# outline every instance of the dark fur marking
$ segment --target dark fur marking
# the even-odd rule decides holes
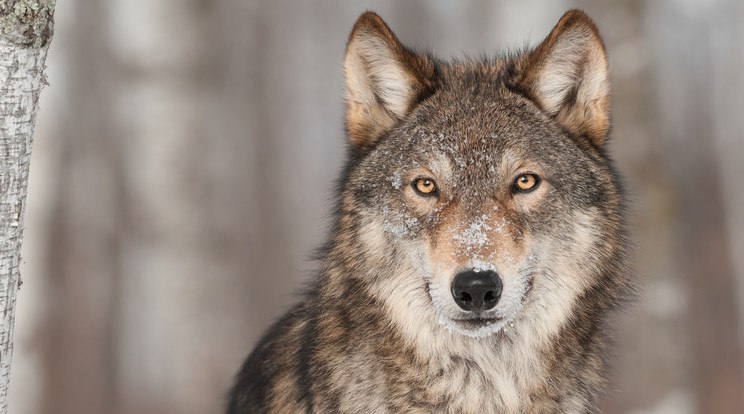
[[[303,330],[301,344],[297,357],[298,363],[297,367],[298,375],[298,387],[302,400],[307,402],[307,413],[313,413],[312,387],[314,382],[311,376],[310,369],[312,365],[312,354],[315,346],[317,309],[310,307],[306,325]]]
[[[266,361],[270,360],[271,349],[260,345],[270,343],[280,337],[287,328],[293,324],[296,317],[294,313],[289,313],[276,323],[259,342],[258,346],[249,356],[237,376],[237,382],[230,392],[227,413],[232,414],[245,413],[247,409],[262,411],[267,410],[267,399],[272,378],[272,368],[265,366]]]

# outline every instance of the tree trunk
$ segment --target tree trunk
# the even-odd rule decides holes
[[[2,23],[0,38],[0,310],[1,314],[0,337],[0,414],[7,413],[7,400],[13,344],[13,334],[16,294],[21,283],[19,269],[28,173],[32,142],[32,136],[41,88],[45,83],[44,64],[52,31],[55,0],[3,0],[0,4],[0,16]]]

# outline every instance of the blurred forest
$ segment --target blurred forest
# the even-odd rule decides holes
[[[613,87],[612,151],[627,181],[642,298],[616,321],[616,350],[609,392],[602,401],[602,412],[643,414],[744,413],[744,104],[744,4],[741,0],[487,1],[426,1],[70,0],[57,2],[55,33],[47,62],[50,86],[43,91],[32,161],[24,245],[23,286],[19,292],[9,412],[29,414],[220,413],[233,375],[264,329],[291,305],[314,268],[310,253],[323,242],[330,219],[334,183],[344,160],[342,59],[347,36],[358,14],[375,9],[407,45],[429,49],[442,57],[492,55],[538,43],[568,8],[582,8],[596,21],[609,51]]]

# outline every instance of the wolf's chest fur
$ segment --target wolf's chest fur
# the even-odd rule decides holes
[[[569,11],[538,48],[494,60],[446,62],[407,50],[379,17],[370,11],[359,18],[348,41],[344,65],[346,85],[346,124],[350,147],[348,162],[340,182],[336,214],[329,240],[322,251],[319,271],[302,301],[271,328],[245,362],[230,396],[228,413],[557,413],[588,413],[594,411],[597,392],[602,388],[607,316],[632,290],[627,264],[628,249],[621,184],[606,149],[609,127],[609,78],[604,46],[592,21],[580,11]]]
[[[578,412],[586,403],[574,384],[565,383],[560,387],[550,383],[548,360],[525,347],[525,343],[514,343],[515,348],[497,346],[472,347],[465,343],[445,344],[459,355],[444,355],[447,351],[436,354],[416,355],[415,351],[397,352],[391,355],[380,354],[380,349],[365,348],[347,355],[344,365],[349,367],[335,383],[340,387],[332,392],[341,396],[340,400],[323,407],[324,401],[315,402],[317,411],[413,413],[535,413]]]
[[[373,379],[366,383],[358,383],[350,386],[344,393],[345,397],[340,406],[342,412],[353,412],[363,407],[371,412],[387,407],[388,412],[419,412],[423,413],[440,412],[463,413],[495,413],[520,412],[521,401],[518,395],[525,395],[520,393],[513,378],[509,374],[483,370],[471,360],[453,359],[446,364],[433,364],[427,367],[405,368],[398,370],[394,379],[386,378],[382,385]]]

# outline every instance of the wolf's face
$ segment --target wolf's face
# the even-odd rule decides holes
[[[600,235],[608,236],[607,227],[620,231],[618,186],[604,156],[604,144],[608,127],[607,71],[602,44],[591,21],[565,17],[537,50],[505,61],[445,64],[407,51],[376,15],[357,22],[347,49],[347,122],[355,159],[346,183],[342,208],[354,214],[363,256],[376,262],[376,269],[388,269],[392,279],[377,274],[372,288],[409,326],[434,314],[438,322],[454,332],[474,337],[489,336],[524,318],[541,334],[551,335],[569,315],[572,302],[597,282],[600,257],[614,254]]]

